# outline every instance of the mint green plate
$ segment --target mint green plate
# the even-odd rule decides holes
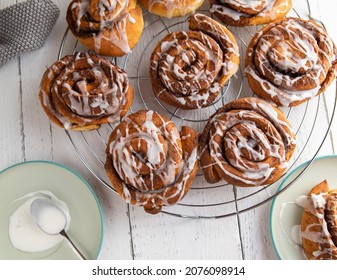
[[[301,220],[303,209],[294,203],[297,198],[302,195],[307,195],[310,190],[317,184],[326,179],[329,183],[330,189],[337,189],[337,155],[317,157],[302,176],[290,187],[282,193],[275,197],[272,204],[270,218],[270,229],[274,247],[279,259],[288,260],[306,260],[302,247],[294,242],[291,236],[291,231],[294,225],[301,225]],[[292,182],[308,164],[310,162],[306,162],[301,165],[291,172],[284,180],[278,189],[280,190],[290,182]]]
[[[0,259],[5,259],[9,260],[18,259],[31,259],[35,260],[44,259],[79,259],[69,246],[67,242],[62,242],[57,246],[47,251],[36,253],[21,252],[13,247],[10,242],[8,233],[9,221],[10,216],[18,206],[22,204],[22,200],[15,201],[31,192],[42,191],[49,191],[67,204],[71,217],[71,223],[68,232],[69,236],[75,241],[88,259],[97,259],[101,248],[103,237],[103,222],[101,209],[96,196],[92,189],[81,176],[67,168],[56,163],[41,161],[32,161],[15,165],[6,169],[0,173]]]

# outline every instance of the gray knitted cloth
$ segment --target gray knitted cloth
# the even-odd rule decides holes
[[[17,4],[4,9],[0,11],[0,67],[23,52],[35,50],[43,46],[48,36],[55,24],[60,14],[59,8],[50,0],[29,0],[29,1]]]

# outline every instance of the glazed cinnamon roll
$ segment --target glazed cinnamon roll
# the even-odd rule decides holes
[[[45,72],[42,78],[40,86],[39,97],[42,106],[45,112],[54,123],[63,128],[73,130],[87,130],[98,129],[102,123],[117,123],[126,114],[132,102],[133,96],[133,91],[130,85],[126,73],[110,62],[94,55],[79,52],[73,55],[68,55],[57,61],[49,68]]]
[[[285,17],[292,8],[292,1],[290,0],[230,0],[209,0],[210,4],[210,9],[211,13],[215,15],[221,22],[227,25],[238,26],[246,26],[266,24]]]
[[[169,18],[180,17],[187,15],[195,11],[203,4],[204,0],[140,0],[140,2],[148,11],[152,13],[160,16]]]
[[[324,92],[327,87],[335,79],[337,67],[336,52],[335,46],[324,28],[312,20],[304,20],[296,18],[290,18],[275,22],[266,26],[254,36],[248,47],[246,55],[246,73],[250,87],[257,95],[271,100],[280,106],[296,106]]]
[[[224,180],[229,183],[241,187],[250,187],[270,184],[276,181],[284,172],[296,146],[294,133],[287,119],[281,111],[267,102],[257,98],[250,97],[236,100],[227,104],[211,116],[200,137],[200,162],[206,181],[210,183],[214,183]]]
[[[159,213],[163,206],[173,205],[180,201],[187,193],[195,177],[197,169],[197,155],[198,135],[193,129],[183,126],[180,133],[174,123],[163,116],[153,111],[147,111],[139,111],[126,117],[121,123],[112,133],[108,142],[106,152],[107,156],[106,161],[105,168],[113,186],[120,195],[123,198],[129,203],[143,207],[146,212],[153,214]]]
[[[305,254],[309,260],[337,260],[337,190],[329,190],[329,186],[326,180],[313,187],[308,195],[302,217],[301,228],[303,249]]]
[[[194,109],[209,106],[217,97],[222,87],[231,76],[238,70],[239,62],[239,53],[237,44],[233,36],[228,29],[205,15],[196,14],[189,17],[189,25],[190,31],[173,32],[164,37],[158,44],[151,55],[150,72],[151,81],[154,93],[159,99],[168,104],[184,109]]]
[[[70,29],[77,39],[85,46],[98,54],[106,56],[123,56],[131,51],[140,39],[143,29],[144,23],[141,8],[137,5],[136,0],[72,0],[68,7],[66,18]]]

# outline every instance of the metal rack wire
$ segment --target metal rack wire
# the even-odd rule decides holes
[[[195,182],[182,202],[174,206],[166,207],[162,213],[184,218],[198,218],[213,219],[224,218],[251,210],[269,201],[290,187],[303,175],[314,160],[328,135],[336,107],[336,94],[333,111],[325,127],[319,126],[320,131],[324,131],[324,134],[316,135],[317,125],[321,119],[327,119],[323,96],[317,97],[302,105],[294,108],[281,108],[291,122],[298,140],[297,148],[287,171],[278,181],[269,186],[253,188],[239,188],[222,182],[211,186],[204,179],[200,169]],[[129,113],[132,113],[140,109],[152,109],[165,115],[176,123],[178,127],[182,125],[188,125],[201,132],[209,116],[226,103],[237,98],[252,95],[252,91],[248,87],[244,73],[243,66],[246,48],[253,35],[259,28],[254,27],[234,28],[229,27],[235,37],[240,47],[241,65],[238,72],[227,84],[222,90],[218,98],[208,107],[196,110],[186,111],[166,105],[156,98],[152,91],[149,75],[149,57],[156,44],[169,32],[188,29],[187,24],[184,20],[167,20],[144,12],[145,25],[142,38],[132,53],[122,58],[114,58],[113,62],[127,71],[132,86],[136,93],[134,101]],[[113,129],[112,125],[106,125],[95,131],[83,132],[65,131],[72,145],[82,162],[95,177],[106,187],[116,194],[106,175],[104,169],[106,142]],[[74,38],[66,29],[60,48],[58,56],[60,58],[64,55],[82,49]],[[309,159],[309,164],[290,182],[279,191],[278,188],[286,175],[296,167]],[[298,12],[293,9],[292,13],[296,16],[300,16]],[[310,18],[310,5],[308,5],[308,14]],[[201,11],[206,14],[210,12]]]

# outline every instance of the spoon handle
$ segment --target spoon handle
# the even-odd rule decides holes
[[[64,229],[60,232],[60,235],[64,236],[65,238],[71,246],[73,250],[77,253],[80,258],[80,259],[84,260],[88,260],[87,259],[80,251],[72,241],[67,234]]]

